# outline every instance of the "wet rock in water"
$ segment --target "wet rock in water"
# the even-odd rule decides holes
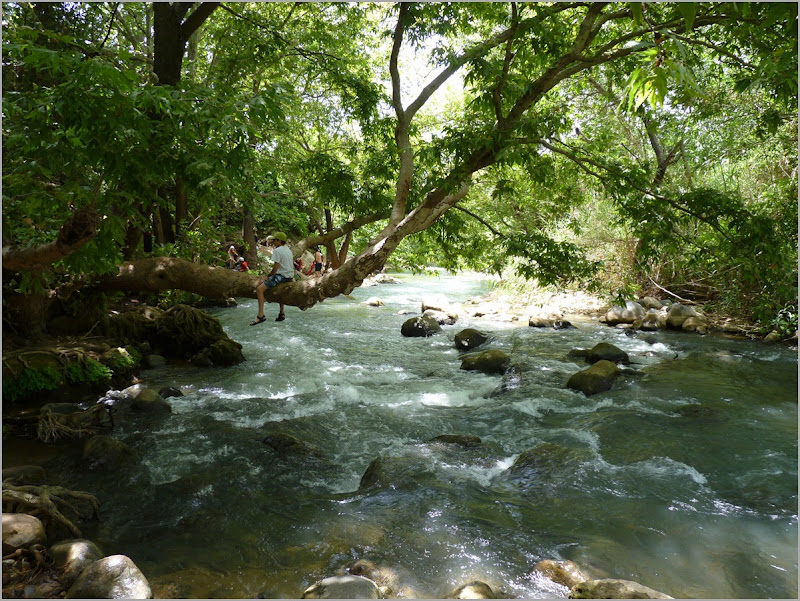
[[[590,367],[574,374],[570,377],[567,383],[568,388],[582,392],[587,396],[610,390],[614,382],[621,372],[615,364],[606,360],[600,360]]]
[[[556,330],[577,329],[569,321],[563,320],[555,320],[551,326]]]
[[[582,568],[573,562],[568,560],[563,561],[549,560],[542,560],[532,567],[534,572],[541,574],[556,583],[570,588],[580,583],[590,579],[590,575],[585,572]]]
[[[624,307],[617,305],[613,306],[606,312],[605,317],[606,322],[610,327],[621,323],[626,324],[631,324],[638,320],[640,320],[644,317],[645,311],[641,305],[634,301],[628,300]]]
[[[482,440],[477,436],[473,435],[451,434],[444,434],[434,437],[430,442],[437,442],[449,444],[454,444],[468,447],[481,445]]]
[[[172,409],[171,405],[159,393],[153,389],[147,388],[138,393],[131,404],[131,408],[136,411],[151,414],[162,414],[171,413]]]
[[[382,566],[378,566],[370,560],[360,559],[346,566],[346,571],[351,575],[364,577],[376,583],[379,589],[382,598],[389,598],[399,592],[399,576],[395,570],[391,568]]]
[[[588,363],[592,364],[602,360],[609,361],[613,363],[622,363],[626,365],[630,363],[629,356],[623,351],[617,347],[609,343],[601,342],[588,351],[586,359]]]
[[[581,463],[591,458],[590,452],[584,449],[569,448],[555,443],[546,442],[522,452],[508,471],[511,476],[518,479],[532,476],[538,479],[549,479],[564,471],[565,466]]]
[[[674,303],[669,308],[666,319],[666,323],[669,328],[676,329],[682,329],[684,322],[691,317],[699,317],[699,314],[691,307],[686,306],[679,303]]]
[[[589,351],[588,349],[572,349],[566,355],[567,359],[572,360],[577,360],[579,359],[586,360],[588,355]]]
[[[152,598],[152,590],[144,575],[129,557],[122,555],[114,555],[98,560],[85,568],[67,592],[66,598],[77,599],[147,599]]]
[[[19,549],[26,549],[35,544],[44,544],[46,541],[46,534],[45,529],[41,521],[36,517],[22,513],[4,513],[2,515],[2,541],[3,557]]]
[[[677,416],[693,420],[697,420],[719,422],[725,421],[728,417],[717,409],[694,403],[681,406],[674,409],[671,413]]]
[[[213,364],[219,366],[229,366],[236,365],[244,361],[245,359],[241,350],[243,345],[229,338],[225,338],[216,341],[209,345],[208,350],[209,356]]]
[[[385,304],[382,300],[377,297],[370,297],[370,298],[363,302],[362,304],[369,306],[376,307],[386,306],[385,305]]]
[[[432,309],[428,309],[423,313],[423,317],[429,317],[434,319],[440,325],[454,325],[458,319],[458,314],[451,312],[446,312]]]
[[[107,435],[98,435],[88,439],[84,445],[81,460],[89,470],[111,472],[135,464],[136,458],[132,450],[126,444]]]
[[[45,482],[45,471],[41,466],[29,465],[11,467],[2,469],[2,481],[9,479],[16,484],[39,484]]]
[[[88,566],[104,557],[99,547],[92,541],[84,539],[69,539],[58,542],[50,547],[49,552],[54,561],[54,565],[59,571],[61,575],[60,579],[65,588],[69,588],[74,583],[78,577]]]
[[[528,321],[529,327],[542,328],[548,328],[553,326],[553,320],[550,319],[542,315],[530,315]]]
[[[451,311],[452,305],[445,295],[430,295],[422,298],[421,311],[423,313],[429,309],[447,313]]]
[[[569,594],[569,599],[671,599],[672,597],[633,581],[614,579],[601,579],[585,581],[573,586]]]
[[[488,336],[477,330],[472,328],[466,328],[455,335],[454,340],[455,348],[465,351],[471,350],[480,346],[488,340]]]
[[[282,433],[276,433],[266,436],[261,442],[273,449],[279,456],[284,457],[306,458],[311,457],[320,458],[324,457],[323,452],[315,447],[303,442],[288,434]]]
[[[476,580],[463,585],[457,588],[450,593],[447,598],[450,599],[493,599],[497,598],[493,590],[488,584]]]
[[[511,359],[509,355],[501,350],[492,349],[472,354],[464,357],[463,356],[460,369],[470,371],[479,371],[489,374],[503,374],[508,367]]]
[[[380,592],[376,583],[369,579],[362,576],[350,575],[336,576],[323,579],[308,588],[302,593],[301,598],[306,599],[377,599],[381,598]]]
[[[429,337],[436,333],[441,331],[441,327],[437,321],[431,317],[427,316],[418,316],[405,321],[401,327],[401,334],[406,337]]]
[[[430,467],[421,457],[390,457],[378,457],[371,462],[362,476],[359,485],[359,493],[375,487],[382,488],[407,485],[416,487],[423,486],[435,476]]]
[[[145,356],[143,362],[143,367],[150,369],[155,369],[166,366],[166,360],[162,355],[154,354],[150,354]]]
[[[165,399],[169,397],[180,397],[184,396],[181,390],[175,387],[163,387],[157,392],[161,397]]]

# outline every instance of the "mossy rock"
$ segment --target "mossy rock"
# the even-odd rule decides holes
[[[621,373],[618,367],[610,361],[606,360],[600,360],[590,367],[574,374],[570,377],[566,387],[583,392],[587,397],[604,391],[610,390],[614,381]]]
[[[508,354],[500,350],[492,349],[465,356],[462,360],[461,369],[469,371],[480,371],[489,374],[504,374],[509,365],[511,359]]]
[[[510,474],[515,477],[534,475],[537,479],[551,478],[564,471],[565,466],[578,464],[591,459],[591,452],[585,449],[572,448],[549,442],[545,442],[533,448],[523,451],[509,470]]]
[[[477,330],[472,328],[467,328],[457,333],[454,338],[455,349],[466,351],[471,350],[482,345],[488,340],[488,336]]]
[[[401,327],[401,334],[406,337],[429,337],[436,333],[441,331],[441,327],[437,320],[432,317],[427,315],[420,316],[409,319],[404,322]]]
[[[601,360],[606,360],[615,363],[622,363],[626,365],[630,363],[629,356],[623,351],[614,345],[604,342],[600,342],[588,351],[586,359],[588,363],[595,363]]]

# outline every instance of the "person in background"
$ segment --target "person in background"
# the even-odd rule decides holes
[[[229,269],[233,269],[236,268],[237,260],[240,257],[236,251],[235,246],[231,245],[228,250],[228,260],[227,264]]]
[[[286,234],[282,232],[276,232],[272,237],[275,248],[272,254],[273,266],[267,277],[259,283],[256,289],[258,304],[258,313],[256,319],[249,324],[252,326],[257,325],[267,320],[264,314],[265,294],[266,290],[284,282],[291,282],[294,275],[294,259],[291,251],[286,245]],[[284,304],[280,303],[279,313],[275,321],[285,321]]]
[[[249,271],[249,267],[244,257],[240,256],[237,260],[237,264],[235,268],[235,270],[242,272],[247,271]]]
[[[322,271],[324,263],[324,258],[318,246],[317,248],[316,246],[314,256],[314,270],[316,276],[322,275]]]

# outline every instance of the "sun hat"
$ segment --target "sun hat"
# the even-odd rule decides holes
[[[242,262],[244,261],[244,257],[240,256],[237,260],[237,262]]]
[[[285,233],[281,231],[279,231],[274,233],[272,237],[283,242],[286,242],[287,237]]]

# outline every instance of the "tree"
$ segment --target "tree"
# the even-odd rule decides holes
[[[487,192],[492,176],[561,169],[561,158],[570,160],[582,173],[601,182],[605,193],[618,200],[623,208],[680,200],[657,190],[676,154],[662,148],[660,177],[616,157],[581,156],[562,143],[569,124],[568,112],[558,105],[560,92],[587,75],[626,81],[630,109],[657,108],[671,89],[690,91],[691,68],[719,57],[740,74],[738,88],[760,86],[781,101],[796,96],[796,7],[758,4],[472,3],[359,6],[359,43],[342,43],[329,52],[313,43],[335,44],[347,22],[337,7],[262,6],[212,11],[207,2],[184,20],[189,8],[178,2],[161,17],[168,18],[170,66],[158,67],[167,80],[176,76],[175,60],[186,45],[185,26],[206,4],[209,48],[197,55],[213,57],[195,67],[205,86],[181,84],[181,89],[160,93],[134,85],[138,94],[157,104],[169,127],[161,147],[180,150],[177,160],[146,162],[148,183],[168,182],[170,173],[194,174],[188,189],[196,194],[218,177],[216,166],[223,162],[228,191],[244,191],[256,181],[271,182],[259,198],[293,197],[327,219],[314,243],[331,243],[340,236],[364,240],[356,228],[367,228],[371,235],[357,252],[324,278],[272,288],[267,298],[303,308],[352,289],[387,261],[405,240],[431,235],[451,243],[465,223],[492,225],[476,211],[492,207],[476,197],[500,199],[502,192]],[[509,230],[482,228],[485,240],[523,257],[544,282],[591,272],[573,243],[548,237],[534,218],[523,223],[508,221]],[[155,259],[126,263],[118,273],[109,268],[98,284],[107,289],[131,289],[137,273],[149,273],[156,264],[162,279],[141,278],[141,287],[158,291],[170,282],[195,288],[187,274],[199,269],[180,261]],[[432,97],[457,73],[463,74],[466,103],[447,123],[430,119],[424,112]],[[438,71],[408,97],[401,57],[403,50],[427,48]],[[102,197],[127,197],[142,185],[120,176],[111,183],[104,160],[83,160]],[[365,55],[381,49],[381,18],[392,20],[382,68],[391,86],[384,106],[370,81],[377,65]],[[246,43],[224,42],[224,28],[213,29],[219,16],[251,31]],[[248,115],[237,114],[225,100],[242,97],[244,89],[268,101],[247,104]],[[320,27],[312,37],[294,18],[297,10],[317,11]],[[227,109],[213,122],[198,104],[179,105],[192,95]],[[19,95],[3,105],[16,122],[30,120]],[[241,276],[216,270],[217,289],[240,289]],[[329,122],[314,133],[313,120],[326,111],[353,133],[345,136]],[[38,69],[27,46],[11,68],[22,71]],[[10,189],[10,207],[24,207],[25,185]],[[59,100],[60,88],[30,100],[35,103]],[[204,206],[211,208],[225,195],[219,186]],[[40,174],[26,183],[39,186],[52,175]],[[35,156],[41,149],[22,146],[22,157]],[[135,130],[146,139],[151,127],[139,122]],[[380,168],[372,170],[388,147],[393,149]],[[292,77],[304,85],[281,85],[277,80]],[[274,174],[269,179],[251,169],[253,164]],[[22,235],[9,244],[8,254],[26,238]],[[84,191],[81,204],[98,207]],[[40,127],[36,134],[47,141],[53,136]],[[538,206],[516,201],[522,211]],[[571,195],[563,196],[568,209]]]

